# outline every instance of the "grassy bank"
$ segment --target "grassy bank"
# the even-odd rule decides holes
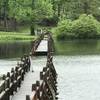
[[[27,40],[32,40],[36,38],[35,36],[31,36],[31,35],[25,33],[11,32],[0,32],[0,41],[10,41],[19,40],[23,40],[27,41],[25,40],[29,41]]]

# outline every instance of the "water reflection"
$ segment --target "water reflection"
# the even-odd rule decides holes
[[[100,40],[84,40],[86,41],[82,40],[74,40],[70,41],[55,41],[55,47],[56,53],[55,51],[56,55],[85,55],[96,54],[100,54]]]
[[[13,58],[20,57],[26,53],[29,53],[31,49],[32,43],[30,42],[24,42],[18,41],[20,42],[10,42],[4,43],[0,43],[0,58],[4,59],[5,58]]]
[[[88,55],[76,56],[65,56],[59,55],[61,56],[55,56],[54,59],[54,65],[57,71],[58,75],[58,90],[59,94],[58,96],[59,100],[66,100],[67,97],[67,100],[99,100],[100,98],[100,87],[99,89],[100,85],[100,55],[90,55],[86,56]]]

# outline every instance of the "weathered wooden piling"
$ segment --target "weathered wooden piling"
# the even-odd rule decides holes
[[[40,80],[36,81],[36,83],[34,84],[32,84],[32,95],[30,96],[31,95],[26,95],[26,100],[57,100],[57,73],[55,68],[53,64],[53,40],[50,34],[46,34],[48,37],[48,45],[47,58],[47,62],[46,67],[44,67],[42,71],[40,73]],[[24,77],[26,73],[30,71],[31,61],[30,62],[30,57],[28,56],[33,55],[34,55],[36,50],[39,45],[41,41],[44,37],[44,35],[40,35],[40,37],[38,39],[34,41],[32,49],[30,54],[28,55],[25,54],[23,57],[22,56],[20,62],[17,63],[16,67],[11,69],[11,72],[7,72],[7,75],[3,75],[2,82],[0,84],[0,100],[10,100],[10,96],[13,95],[15,95],[13,94],[19,90],[17,89],[21,87],[22,80],[23,81],[24,81]]]
[[[7,75],[3,75],[3,80],[0,85],[0,100],[10,100],[10,95],[11,95],[15,94],[13,93],[18,91],[16,90],[21,87],[21,83],[24,79],[24,77],[25,73],[29,71],[30,61],[29,57],[27,56],[22,57],[23,59],[23,64],[21,59],[20,64],[16,64],[18,65],[16,67],[11,69],[11,72],[7,72]]]
[[[32,87],[32,96],[31,94],[30,99],[27,99],[27,95],[26,97],[26,100],[56,100],[58,99],[57,96],[58,95],[57,88],[57,73],[53,64],[53,55],[52,57],[53,49],[52,45],[53,41],[52,38],[50,34],[48,34],[48,49],[47,62],[46,67],[44,67],[42,71],[40,73],[40,81],[36,81],[36,84],[33,84]]]

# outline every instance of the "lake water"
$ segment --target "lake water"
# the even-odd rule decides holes
[[[70,41],[55,41],[56,53],[56,55],[67,55],[65,56],[72,55],[72,56],[75,55],[73,56],[77,55],[75,56],[80,55],[95,55],[100,54],[100,40],[70,40],[72,41],[68,40]]]
[[[86,56],[88,55],[84,56],[83,55],[81,56],[55,56],[54,63],[55,66],[58,73],[58,82],[59,100],[100,100],[100,56],[98,55]]]
[[[86,41],[80,40],[75,40],[71,41],[55,41],[55,49],[54,64],[58,73],[58,82],[59,100],[100,100],[100,40],[84,40]],[[0,74],[6,73],[6,71],[9,71],[12,67],[16,65],[17,61],[24,53],[28,53],[30,50],[32,46],[32,43],[30,42],[17,42],[13,43],[0,43],[0,59],[1,57],[0,64]],[[34,63],[37,67],[37,63],[39,63],[44,58],[40,57],[37,57],[39,58],[35,58],[36,63]],[[38,70],[37,68],[36,70]]]
[[[58,73],[58,82],[59,100],[100,100],[100,40],[84,40],[86,41],[80,40],[72,40],[74,41],[69,41],[61,42],[63,41],[56,42],[56,55],[54,60],[54,64]]]
[[[17,42],[10,42],[4,43],[6,42],[0,43],[0,57],[1,59],[10,58],[15,58],[23,56],[25,54],[29,53],[32,47],[32,42],[28,42],[21,41]]]

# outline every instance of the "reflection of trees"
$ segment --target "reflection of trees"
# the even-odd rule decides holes
[[[86,47],[94,49],[97,47],[98,41],[96,40],[75,40],[77,41],[73,41],[72,45],[73,43],[73,47],[78,48],[88,48]]]
[[[18,57],[19,57],[25,54],[25,53],[29,53],[31,47],[30,42],[15,42],[13,43],[0,43],[0,58],[10,58],[15,57],[13,58]]]
[[[99,51],[100,45],[99,46],[100,42],[99,40],[73,40],[71,41],[57,41],[56,43],[56,47],[55,45],[56,49],[56,53],[59,54],[68,55],[72,55],[79,54],[77,55],[82,54],[95,54],[99,53],[100,49]]]

